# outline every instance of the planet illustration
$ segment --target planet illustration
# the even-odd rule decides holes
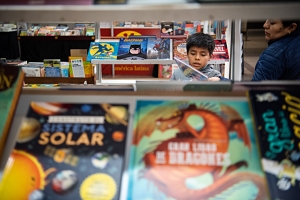
[[[121,131],[114,131],[112,134],[112,136],[113,140],[119,142],[123,141],[125,136],[123,132]]]
[[[94,167],[101,169],[104,169],[107,165],[110,158],[110,157],[107,153],[103,152],[99,152],[95,154],[94,154],[91,159],[91,161]]]
[[[123,106],[114,106],[107,104],[101,104],[102,108],[106,111],[105,117],[106,121],[112,124],[122,124],[127,126],[128,122],[127,123],[128,118],[128,114],[127,109]]]
[[[35,190],[30,194],[29,199],[30,200],[43,200],[45,196],[43,192],[44,191],[39,190]]]
[[[2,181],[0,183],[0,199],[7,200],[11,200],[28,199],[31,195],[35,196],[34,191],[40,190],[42,191],[46,185],[47,180],[45,180],[48,175],[56,170],[55,168],[49,168],[45,172],[41,164],[36,157],[24,151],[13,150],[9,158],[9,165],[7,165],[3,175]]]
[[[52,181],[52,188],[55,192],[60,193],[64,193],[70,190],[76,184],[78,180],[77,176],[75,172],[71,170],[63,170],[56,174]]]
[[[35,138],[39,133],[41,129],[41,125],[38,120],[37,120],[34,118],[24,118],[24,120],[22,122],[21,127],[17,140],[17,142],[22,143],[27,142]]]
[[[51,115],[61,113],[63,113],[67,111],[68,106],[65,104],[50,102],[31,102],[30,107],[37,113],[43,115]]]

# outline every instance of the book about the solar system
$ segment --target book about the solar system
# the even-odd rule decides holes
[[[133,142],[131,146],[131,158],[129,168],[129,186],[128,199],[132,200],[183,199],[203,200],[214,199],[231,200],[252,199],[269,200],[265,176],[261,166],[258,146],[247,100],[214,100],[210,98],[206,100],[173,101],[167,100],[138,100],[133,123]]]
[[[12,152],[5,168],[2,181],[0,185],[0,199],[9,199],[51,200],[103,199],[118,200],[120,197],[122,177],[124,166],[124,159],[127,135],[128,119],[128,104],[75,104],[40,102],[31,102],[30,107],[25,118],[23,119],[17,139],[16,145]]]

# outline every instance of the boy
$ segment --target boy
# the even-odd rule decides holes
[[[210,35],[202,33],[196,33],[192,35],[187,39],[186,47],[187,51],[187,56],[189,64],[190,65],[194,68],[200,71],[209,77],[209,81],[212,81],[229,80],[223,77],[222,77],[220,72],[214,69],[212,65],[208,64],[209,59],[211,58],[215,47],[215,43],[213,38]],[[175,69],[174,70],[172,76],[169,80],[174,80],[189,81],[189,78],[184,75],[179,68]]]

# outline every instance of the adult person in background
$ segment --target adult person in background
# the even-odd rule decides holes
[[[267,19],[263,26],[265,30],[265,38],[268,42],[268,46],[265,50],[260,56],[256,64],[254,74],[251,81],[272,80],[300,80],[300,22],[296,20],[291,20],[287,21],[283,20]]]

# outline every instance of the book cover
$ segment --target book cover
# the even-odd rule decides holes
[[[175,21],[174,24],[174,35],[184,35],[185,33],[185,21]]]
[[[10,156],[9,161],[6,166],[0,186],[0,199],[9,199],[13,200],[30,199],[45,199],[66,200],[89,199],[103,199],[118,200],[120,197],[122,177],[124,166],[125,149],[127,137],[128,117],[128,104],[108,104],[104,103],[96,104],[90,104],[46,102],[31,102],[27,114],[22,123],[17,139],[16,145]],[[17,193],[14,188],[18,188]]]
[[[114,39],[110,40],[102,40],[95,42],[91,42],[87,57],[87,61],[91,61],[91,59],[110,60],[116,60],[117,58],[119,46],[119,40],[117,39]]]
[[[60,63],[60,59],[44,59],[44,65],[45,77],[61,77]]]
[[[295,200],[300,194],[300,153],[299,149],[300,139],[300,125],[299,121],[300,107],[300,95],[298,91],[288,90],[249,90],[249,96],[252,108],[261,149],[263,169],[265,170],[272,199]]]
[[[24,73],[21,66],[8,65],[0,65],[0,159],[2,159],[2,154],[6,141],[7,136],[14,116],[15,111],[19,98],[22,88],[24,76]]]
[[[174,59],[178,67],[184,75],[190,79],[190,81],[208,81],[208,76],[207,76],[203,73],[198,70],[194,69],[193,67],[176,57]]]
[[[161,36],[170,36],[174,35],[174,22],[172,21],[162,21],[160,22],[161,26]]]
[[[158,78],[165,78],[170,79],[172,75],[172,68],[173,68],[172,64],[168,64],[164,65],[163,64],[159,64],[158,69]]]
[[[119,60],[143,60],[147,58],[147,48],[148,38],[144,37],[139,38],[137,37],[133,38],[120,38],[119,47],[117,58]]]
[[[74,77],[73,68],[72,70],[71,60],[76,59],[74,60],[78,59],[82,59],[83,61],[84,71],[85,77],[92,77],[93,75],[93,67],[91,63],[91,62],[86,60],[87,58],[88,57],[74,56],[70,56],[68,57],[69,65],[69,73],[70,77]]]
[[[195,33],[196,33],[196,27],[194,26],[194,22],[190,21],[188,21],[187,23],[186,21],[185,28],[185,35],[191,35]]]
[[[180,58],[182,60],[187,60],[187,56],[186,43],[186,39],[175,39],[177,38],[173,39],[173,58],[176,57]]]
[[[172,40],[169,38],[148,38],[147,53],[147,59],[171,59],[172,51]]]
[[[215,48],[213,52],[213,56],[212,56],[211,60],[220,60],[229,61],[229,56],[228,51],[227,44],[225,39],[221,39],[221,40],[216,39],[214,40],[215,42]]]
[[[178,199],[224,199],[233,200],[248,199],[269,199],[264,173],[261,166],[259,153],[249,107],[247,100],[216,100],[211,99],[207,100],[172,101],[168,100],[141,100],[137,101],[133,127],[133,139],[131,148],[129,194],[128,199],[135,200]]]
[[[73,75],[73,77],[85,77],[84,69],[84,65],[83,60],[82,58],[77,58],[79,59],[71,59],[70,62],[71,67]]]

